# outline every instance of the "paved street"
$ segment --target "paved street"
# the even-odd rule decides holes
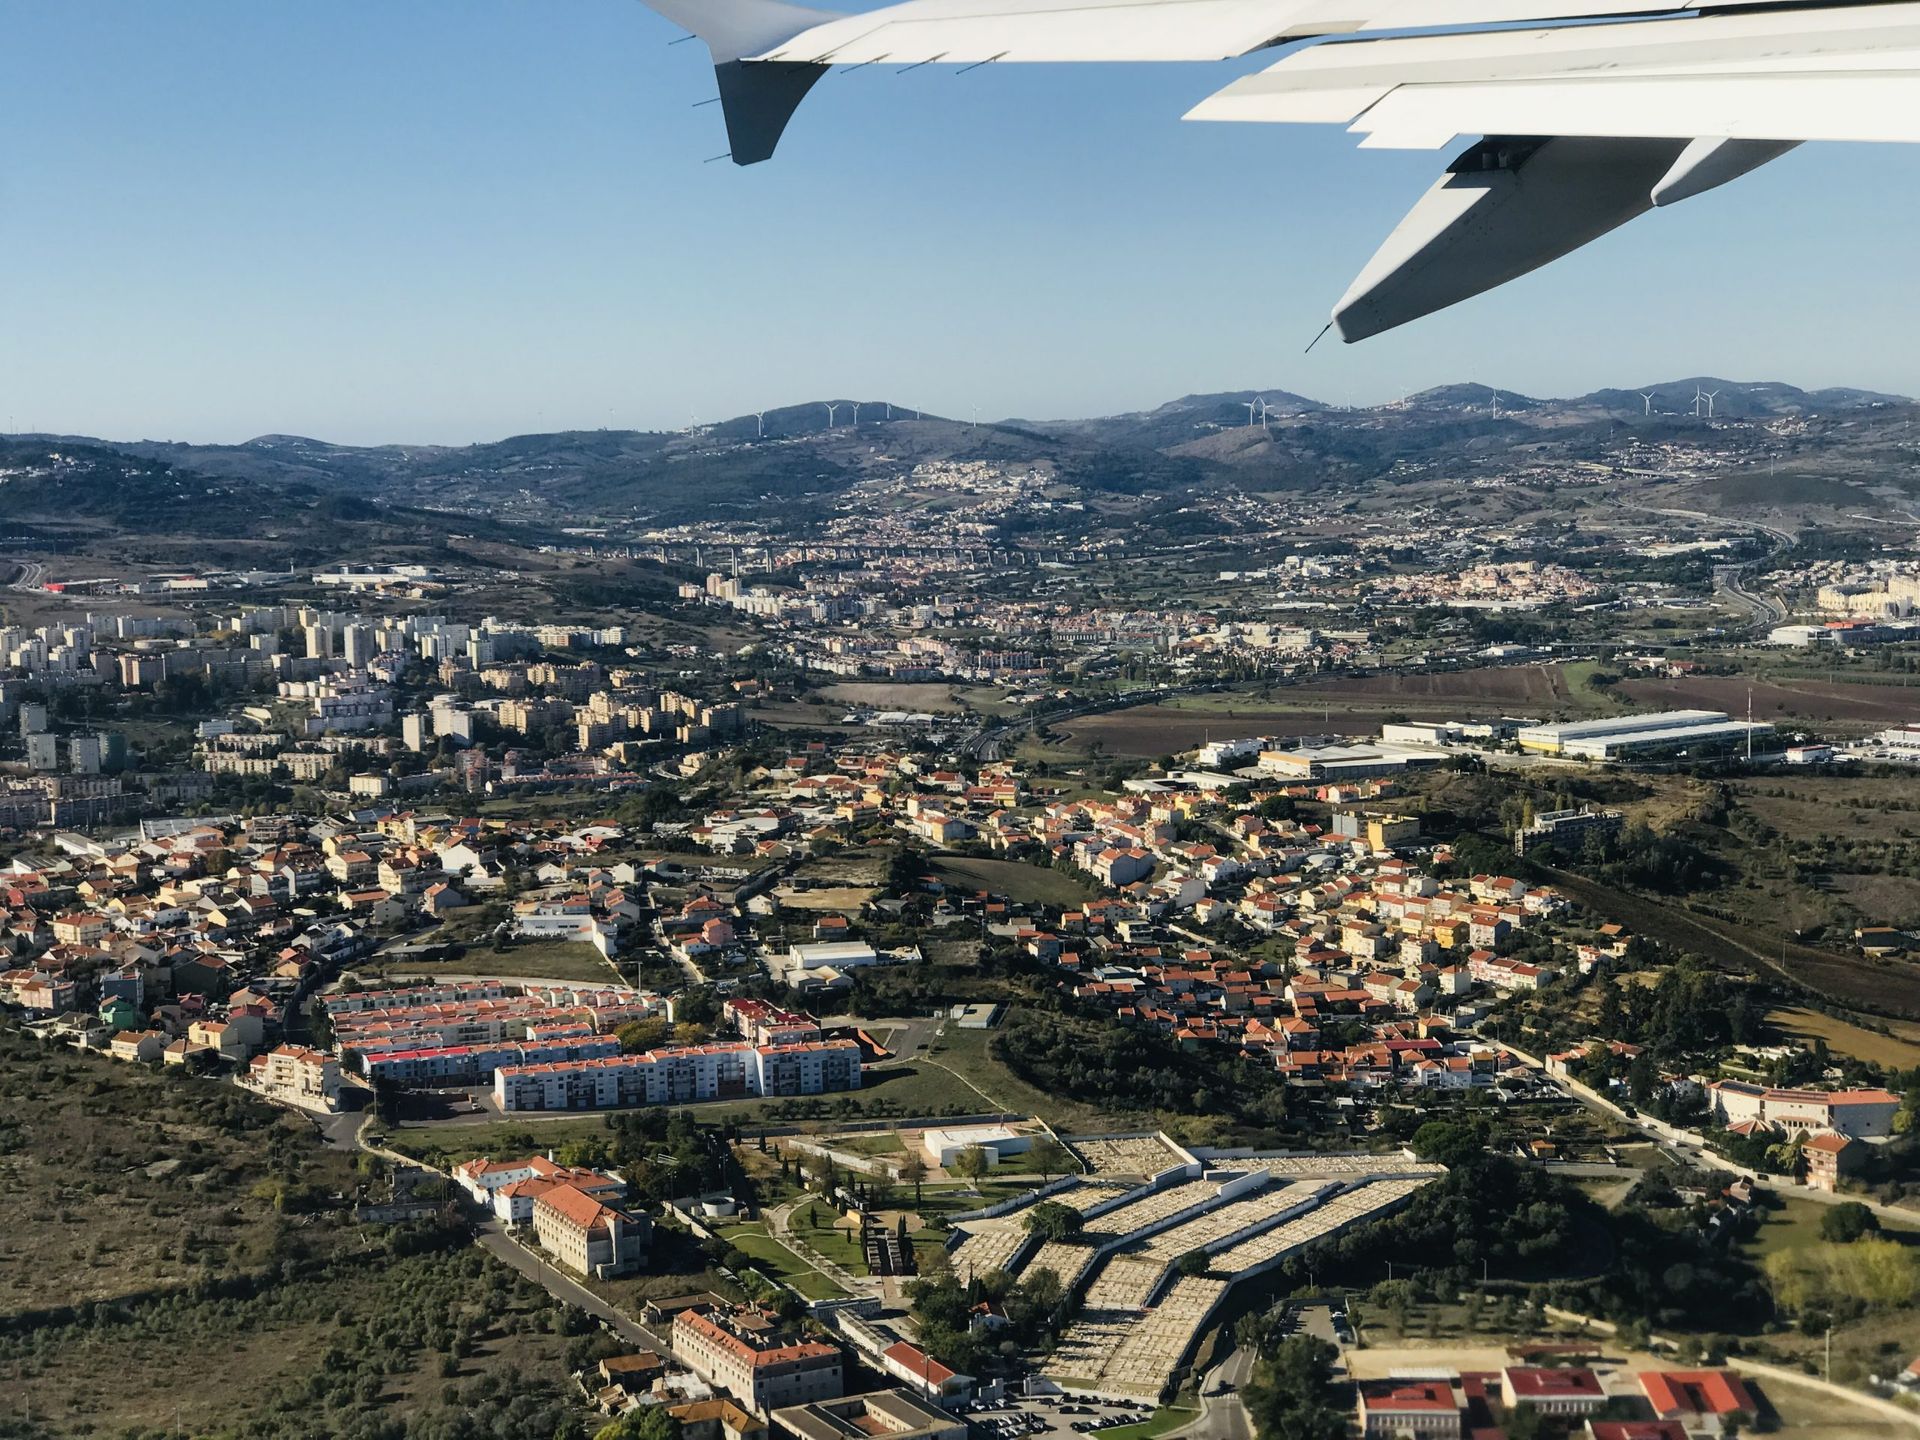
[[[1747,1178],[1780,1193],[1823,1204],[1859,1202],[1881,1217],[1912,1223],[1920,1220],[1920,1211],[1906,1207],[1886,1205],[1865,1197],[1832,1193],[1805,1185],[1783,1175],[1753,1171],[1709,1150],[1699,1135],[1667,1124],[1645,1114],[1629,1115],[1622,1107],[1577,1081],[1549,1077],[1554,1084],[1590,1108],[1622,1122],[1653,1143],[1671,1159],[1685,1164],[1716,1169]],[[1501,1047],[1544,1072],[1544,1061],[1501,1040]]]
[[[609,1326],[628,1342],[663,1355],[671,1353],[666,1340],[623,1313],[509,1237],[497,1220],[490,1218],[476,1228],[475,1242],[544,1289],[555,1299],[579,1307]]]

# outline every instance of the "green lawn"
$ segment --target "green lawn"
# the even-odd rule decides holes
[[[368,1132],[368,1140],[443,1169],[480,1155],[496,1157],[555,1150],[576,1140],[601,1139],[608,1133],[600,1116],[571,1114],[562,1120],[535,1115],[473,1124],[441,1124],[388,1129],[377,1125]]]
[[[1062,1133],[1091,1133],[1137,1122],[1142,1117],[1106,1111],[1040,1091],[1017,1076],[990,1053],[992,1031],[963,1030],[950,1022],[928,1051],[928,1059],[949,1067],[967,1082],[956,1081],[955,1076],[930,1065],[931,1073],[945,1080],[947,1098],[977,1096],[983,1107],[1041,1116]]]
[[[718,1232],[724,1240],[754,1260],[767,1272],[811,1299],[837,1298],[846,1292],[834,1281],[769,1233],[765,1225],[755,1222],[728,1227]]]
[[[926,1217],[964,1213],[1024,1194],[1038,1187],[1039,1181],[998,1182],[984,1179],[978,1187],[961,1184],[930,1184],[923,1186],[918,1212]],[[912,1201],[911,1187],[901,1185],[902,1204]]]
[[[905,1154],[905,1143],[896,1131],[877,1134],[863,1134],[831,1137],[830,1143],[834,1149],[851,1154],[867,1156],[877,1156]]]
[[[1153,1440],[1191,1422],[1200,1413],[1194,1408],[1177,1404],[1162,1407],[1146,1420],[1138,1423],[1111,1429],[1103,1429],[1097,1432],[1101,1440]]]
[[[1779,1208],[1767,1209],[1760,1228],[1744,1247],[1749,1258],[1761,1263],[1771,1254],[1781,1251],[1805,1248],[1822,1243],[1820,1229],[1821,1219],[1831,1207],[1823,1203],[1788,1195],[1781,1195]],[[1920,1244],[1920,1222],[1911,1227],[1883,1219],[1880,1224],[1887,1238],[1898,1239],[1910,1244]]]
[[[806,1210],[796,1212],[793,1221],[794,1232],[822,1256],[854,1275],[866,1275],[870,1272],[853,1230],[849,1228],[835,1228],[831,1223],[835,1216],[830,1207],[822,1206],[820,1210],[821,1225],[817,1230],[806,1225]],[[923,1267],[934,1253],[945,1250],[945,1234],[928,1230],[913,1233],[910,1238]]]

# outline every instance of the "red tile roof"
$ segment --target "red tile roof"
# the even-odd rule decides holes
[[[1688,1415],[1710,1415],[1721,1416],[1738,1413],[1757,1414],[1757,1406],[1751,1393],[1738,1375],[1726,1370],[1641,1372],[1638,1379],[1656,1415],[1666,1418]]]

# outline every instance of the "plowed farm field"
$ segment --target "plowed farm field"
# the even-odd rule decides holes
[[[1146,705],[1077,718],[1058,727],[1079,748],[1098,741],[1110,755],[1157,756],[1197,746],[1208,740],[1254,735],[1293,736],[1306,734],[1371,732],[1388,716],[1433,720],[1512,715],[1540,718],[1571,710],[1586,712],[1607,704],[1603,696],[1571,683],[1565,667],[1532,665],[1450,672],[1333,678],[1307,685],[1275,687],[1265,699],[1254,693],[1210,694],[1168,704]]]

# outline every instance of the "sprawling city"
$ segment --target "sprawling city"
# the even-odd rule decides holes
[[[536,1437],[560,1440],[1230,1440],[1895,1437],[1920,1429],[1920,496],[1908,399],[1701,379],[1555,401],[1457,384],[1358,409],[1267,390],[1191,396],[1150,411],[1054,423],[943,418],[885,400],[822,400],[669,431],[580,430],[467,447],[352,447],[279,435],[224,447],[18,433],[0,439],[0,897],[0,1176],[0,1433],[10,1437]]]

